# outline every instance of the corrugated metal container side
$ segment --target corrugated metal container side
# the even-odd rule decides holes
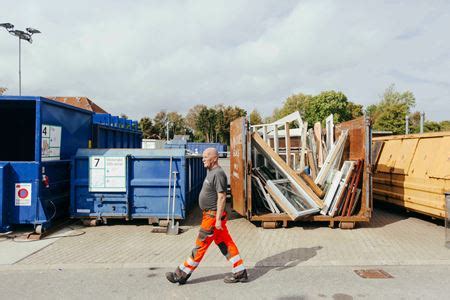
[[[218,151],[219,155],[219,157],[226,157],[227,155],[227,146],[226,144],[216,143],[210,143],[192,142],[188,142],[186,148],[193,153],[200,154],[202,154],[205,149],[210,148],[214,148]]]
[[[132,120],[124,119],[106,114],[95,114],[93,117],[93,148],[141,148],[142,144],[142,134],[136,126],[137,122]]]
[[[374,138],[374,150],[382,146],[376,166],[376,172],[374,176],[374,184],[373,193],[375,201],[381,201],[390,203],[424,214],[439,218],[445,218],[445,192],[450,191],[450,132],[417,134]]]
[[[141,132],[129,129],[107,126],[98,124],[94,124],[93,129],[93,148],[141,148],[142,144],[142,134]]]
[[[110,218],[137,219],[165,219],[167,215],[169,190],[170,157],[172,156],[172,171],[177,171],[176,186],[175,211],[174,218],[179,219],[185,219],[186,211],[196,205],[201,186],[206,175],[206,170],[203,166],[201,157],[195,156],[187,156],[184,149],[157,150],[139,149],[122,150],[116,149],[103,150],[99,149],[80,149],[72,162],[71,209],[71,217],[76,218],[93,218],[103,220]],[[94,156],[115,157],[126,157],[127,174],[126,185],[126,192],[109,192],[95,193],[89,192],[89,158]],[[172,177],[170,194],[173,195],[173,183],[174,177]]]
[[[0,121],[2,128],[10,128],[3,133],[4,143],[0,150],[0,161],[7,162],[9,170],[3,171],[4,181],[1,198],[7,202],[7,217],[9,225],[24,224],[40,225],[42,230],[47,228],[53,220],[68,213],[70,184],[69,175],[70,159],[79,147],[87,147],[91,138],[92,118],[92,112],[80,109],[55,101],[40,97],[22,97],[0,96]],[[44,142],[51,127],[57,133]],[[48,179],[48,184],[43,184],[43,178]],[[43,148],[50,155],[44,156]]]
[[[187,145],[187,143],[185,140],[181,140],[182,139],[178,140],[172,140],[165,143],[164,146],[165,149],[186,149]]]

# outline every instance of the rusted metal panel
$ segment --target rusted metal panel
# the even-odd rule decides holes
[[[338,136],[345,129],[349,130],[346,147],[344,150],[343,160],[353,160],[355,161],[360,159],[364,160],[363,171],[362,196],[361,197],[361,208],[357,215],[365,217],[368,219],[371,217],[372,207],[372,157],[371,152],[372,140],[370,120],[364,116],[352,120],[335,125],[335,135]]]
[[[397,137],[388,137],[376,138],[375,141],[384,143],[377,166],[377,170],[374,177],[374,185],[373,192],[375,200],[382,201],[390,203],[431,216],[441,218],[445,218],[445,198],[444,193],[450,189],[450,148],[450,132],[444,132],[442,133],[432,133],[416,135],[405,135]],[[388,152],[394,151],[394,148],[397,152],[397,157],[393,167],[390,168],[386,167],[386,159],[382,160],[381,157],[388,157]]]
[[[336,139],[339,137],[341,132],[346,129],[349,131],[348,136],[348,140],[346,144],[346,149],[344,149],[344,155],[343,160],[350,160],[365,159],[365,152],[366,148],[365,143],[365,121],[364,116],[356,119],[349,121],[341,123],[335,125],[335,131]]]
[[[246,152],[247,144],[247,139],[246,122],[245,118],[240,118],[230,123],[230,172],[231,190],[233,201],[233,209],[241,215],[246,216],[246,193],[247,189],[246,170],[247,156]]]

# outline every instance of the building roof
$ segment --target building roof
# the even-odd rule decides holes
[[[53,100],[63,103],[83,109],[97,113],[108,113],[102,108],[93,102],[93,101],[86,97],[45,97]]]

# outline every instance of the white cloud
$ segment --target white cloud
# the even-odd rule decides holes
[[[429,118],[440,120],[449,118],[447,114],[450,96],[450,42],[446,37],[450,22],[450,6],[448,2],[402,1],[383,3],[379,1],[310,1],[42,1],[25,1],[4,3],[0,22],[12,22],[20,29],[30,26],[40,29],[44,34],[36,36],[33,45],[23,44],[23,94],[48,95],[88,96],[114,114],[125,113],[135,118],[153,114],[162,109],[185,112],[195,104],[203,103],[211,105],[222,103],[241,106],[247,109],[257,108],[267,115],[288,96],[295,92],[314,93],[329,89],[343,91],[351,100],[365,105],[375,103],[386,87],[394,82],[399,90],[411,90],[417,97],[417,109],[424,110]],[[18,84],[17,73],[17,42],[5,32],[0,32],[0,84],[9,88],[11,93],[16,93]]]

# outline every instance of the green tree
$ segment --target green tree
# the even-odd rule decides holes
[[[166,133],[166,124],[168,120],[167,114],[165,111],[161,111],[157,113],[153,119],[153,123],[154,131],[161,139],[165,139],[167,138]]]
[[[262,124],[263,122],[262,116],[260,114],[257,109],[254,109],[250,114],[250,124],[254,125],[257,124]]]
[[[175,134],[179,135],[179,134],[183,135],[188,133],[187,128],[185,122],[185,120],[182,115],[176,112],[171,112],[167,114],[167,119],[169,122],[169,133],[172,138]]]
[[[341,122],[350,120],[363,115],[363,110],[361,105],[348,101],[347,97],[342,92],[330,91],[324,91],[319,94],[314,96],[301,93],[292,95],[285,100],[281,108],[276,108],[273,113],[270,121],[274,121],[290,114],[296,111],[299,111],[303,119],[310,124],[313,124],[318,121],[323,122],[330,114],[334,114],[334,122]]]
[[[319,121],[324,122],[326,118],[331,114],[333,114],[335,123],[351,120],[354,113],[353,110],[357,110],[358,106],[348,101],[347,97],[342,92],[330,91],[325,91],[313,97],[308,103],[306,107],[306,112],[304,118],[309,124],[313,124]],[[351,104],[349,109],[349,103]],[[361,109],[361,115],[362,113],[362,107]]]
[[[363,106],[359,104],[354,103],[350,101],[349,101],[347,106],[347,110],[349,111],[351,115],[351,119],[354,119],[363,116]]]
[[[442,121],[440,122],[441,130],[444,131],[450,131],[450,120],[444,120],[446,121]]]
[[[430,121],[425,121],[424,124],[424,132],[438,132],[442,130],[442,126],[441,126],[440,122]]]
[[[190,108],[187,114],[186,115],[185,120],[187,127],[193,131],[195,133],[197,130],[197,119],[199,114],[202,109],[207,108],[207,106],[202,104],[198,104],[200,105],[195,105],[194,107]]]
[[[308,107],[310,104],[313,97],[310,95],[308,95],[301,93],[295,94],[290,96],[284,101],[283,106],[279,109],[275,109],[272,117],[272,121],[275,121],[284,117],[296,111],[300,112],[301,116],[305,115]]]
[[[402,93],[395,91],[395,85],[391,84],[385,91],[381,99],[380,103],[375,106],[375,108],[371,107],[371,116],[373,120],[373,128],[376,130],[380,130],[391,131],[395,134],[400,134],[404,133],[405,123],[405,117],[410,114],[410,110],[415,104],[415,98],[412,92],[408,91]]]
[[[196,125],[197,129],[201,134],[201,136],[199,136],[199,141],[213,142],[212,141],[212,139],[214,135],[216,128],[216,112],[214,109],[205,107],[200,110],[200,111],[197,118]]]
[[[151,118],[147,117],[144,117],[139,120],[139,129],[142,131],[144,139],[153,138],[155,134],[152,121]]]
[[[230,141],[230,123],[238,118],[247,116],[247,112],[243,109],[239,107],[235,106],[228,106],[223,108],[223,127],[221,128],[220,137],[221,137],[220,142],[224,143],[229,145]]]

